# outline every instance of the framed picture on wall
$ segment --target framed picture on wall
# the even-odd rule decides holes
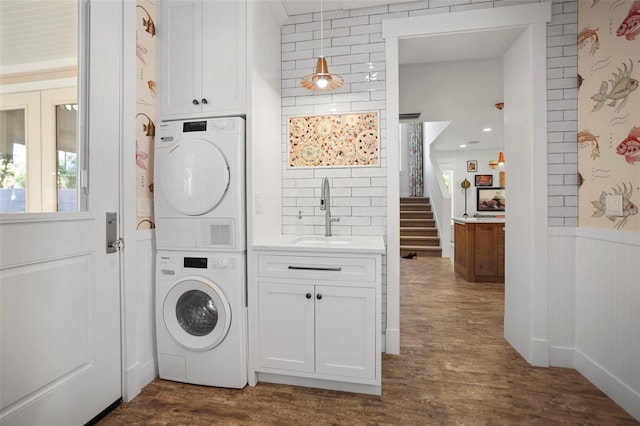
[[[476,175],[475,178],[475,186],[478,187],[491,187],[493,183],[493,175]]]
[[[473,173],[477,172],[477,161],[475,160],[471,160],[467,161],[467,172],[473,172]]]
[[[500,211],[504,212],[506,207],[505,188],[501,187],[484,188],[480,187],[477,190],[477,212],[493,212]]]

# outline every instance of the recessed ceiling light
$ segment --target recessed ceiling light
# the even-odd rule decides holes
[[[485,132],[489,132],[493,129],[489,127],[485,128],[482,130]]]
[[[459,147],[461,148],[465,148],[466,146],[466,144],[460,144]]]

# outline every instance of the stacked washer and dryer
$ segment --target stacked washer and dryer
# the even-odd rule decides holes
[[[156,267],[156,335],[160,378],[187,383],[242,389],[247,383],[246,226],[245,199],[245,123],[242,117],[230,117],[164,122],[160,124],[155,143],[155,165]]]

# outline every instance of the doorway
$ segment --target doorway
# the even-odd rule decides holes
[[[505,118],[505,153],[508,159],[511,149],[523,159],[514,168],[515,172],[510,177],[510,182],[521,189],[510,199],[514,206],[546,205],[546,174],[535,178],[541,180],[534,183],[533,169],[546,169],[546,144],[534,144],[534,140],[546,140],[546,24],[551,18],[550,4],[537,3],[521,5],[383,21],[383,35],[386,44],[387,76],[388,188],[387,228],[388,232],[388,253],[397,253],[399,237],[397,146],[399,103],[399,40],[414,37],[437,37],[433,40],[463,33],[478,35],[510,28],[521,28],[522,33],[505,54],[505,104],[517,106]],[[517,223],[507,215],[506,223],[507,233],[506,246],[512,247],[506,260],[505,305],[505,338],[533,365],[548,365],[546,319],[546,215],[534,216],[529,212],[514,208],[509,213],[518,219]],[[399,258],[388,256],[387,352],[399,354]],[[516,151],[515,140],[519,143]],[[517,72],[517,78],[511,76]]]

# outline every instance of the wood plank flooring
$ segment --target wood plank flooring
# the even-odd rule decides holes
[[[426,257],[414,259],[401,259],[401,356],[383,355],[383,396],[372,396],[263,383],[240,390],[213,388],[156,380],[149,384],[132,402],[120,406],[98,424],[105,425],[351,425],[370,424],[405,425],[629,425],[638,423],[576,371],[570,369],[530,367],[503,338],[503,283],[470,283],[455,277],[449,259]]]

